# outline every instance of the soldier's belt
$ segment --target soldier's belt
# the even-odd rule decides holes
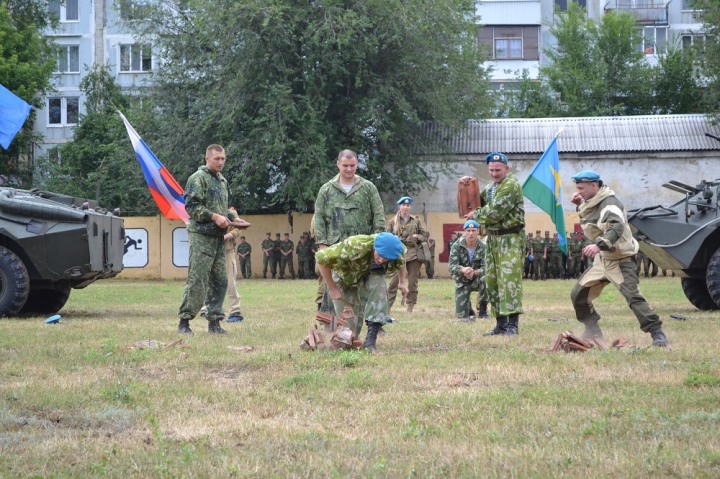
[[[512,228],[496,230],[489,230],[486,232],[490,235],[497,236],[510,234],[517,233],[523,231],[524,227],[524,225],[520,226],[517,226]]]

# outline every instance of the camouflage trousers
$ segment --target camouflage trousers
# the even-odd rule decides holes
[[[178,315],[181,319],[192,320],[198,313],[206,301],[208,306],[207,320],[221,320],[225,317],[222,307],[228,284],[224,239],[222,235],[218,237],[188,232],[189,258],[188,276]]]
[[[563,275],[564,271],[562,263],[562,256],[559,252],[551,255],[548,261],[549,264],[548,269],[548,277],[550,273],[557,278]]]
[[[268,269],[268,265],[270,267],[270,271],[273,276],[276,274],[275,264],[274,259],[272,255],[268,256],[264,252],[263,257],[263,274],[264,278],[267,274]]]
[[[304,279],[308,279],[311,277],[310,262],[310,258],[302,258],[298,257],[298,274],[299,278]]]
[[[241,309],[240,311],[241,302],[236,283],[237,273],[237,264],[234,257],[234,251],[226,249],[225,256],[225,260],[227,279],[228,317],[235,316],[241,316]],[[207,317],[208,305],[207,297],[200,311],[201,314],[205,314]]]
[[[567,273],[570,277],[574,277],[579,275],[580,269],[580,254],[573,253],[572,259],[568,259],[568,269]]]
[[[489,300],[496,317],[507,316],[513,314],[523,314],[522,299],[523,294],[522,281],[524,261],[525,239],[524,231],[503,235],[489,235],[487,240],[486,255],[485,276]]]
[[[251,259],[249,255],[245,258],[239,258],[240,271],[243,278],[252,278],[251,263]]]
[[[333,279],[343,295],[341,300],[333,300],[333,306],[338,315],[342,313],[343,309],[349,305],[355,313],[355,322],[348,325],[358,339],[365,321],[385,324],[388,311],[388,292],[385,281],[384,275],[368,273],[362,280],[360,285],[356,287],[349,287],[343,284],[339,277],[333,272]]]
[[[293,262],[293,254],[287,256],[283,256],[280,261],[280,267],[279,271],[280,275],[280,278],[284,278],[286,266],[288,266],[290,275],[293,277],[295,276],[295,272]]]
[[[654,277],[658,274],[658,269],[657,264],[652,261],[649,257],[643,258],[644,273],[646,277],[651,276],[649,277]]]
[[[406,262],[408,295],[406,301],[407,305],[413,305],[417,303],[418,293],[418,278],[422,263],[416,259]],[[388,290],[388,296],[389,306],[391,309],[396,299],[399,282],[399,273],[394,273],[390,278],[390,284]]]
[[[579,322],[598,321],[601,317],[593,305],[593,300],[599,296],[605,286],[612,283],[625,298],[630,308],[638,319],[642,331],[651,332],[661,327],[662,322],[658,316],[639,291],[636,265],[632,258],[625,258],[621,260],[610,260],[604,259],[597,255],[592,267],[585,271],[571,292],[571,299]]]
[[[455,281],[455,312],[457,318],[468,318],[471,306],[470,296],[473,291],[478,291],[478,311],[479,309],[479,303],[483,301],[487,301],[487,290],[484,277],[480,276],[466,282],[464,281]]]
[[[429,277],[434,276],[435,272],[434,268],[435,264],[434,257],[434,253],[432,259],[426,261],[425,263],[425,267],[426,273]]]

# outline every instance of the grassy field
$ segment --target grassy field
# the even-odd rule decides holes
[[[378,341],[380,354],[304,352],[297,347],[314,319],[314,281],[240,281],[245,323],[225,325],[227,336],[208,336],[204,319],[191,322],[197,334],[183,338],[188,348],[125,350],[136,341],[150,339],[168,343],[178,338],[176,313],[184,283],[177,282],[103,281],[71,294],[60,325],[44,325],[44,318],[0,319],[0,477],[521,477],[720,477],[720,312],[698,312],[686,301],[677,278],[644,280],[640,288],[661,316],[672,349],[653,348],[620,295],[609,287],[597,302],[606,338],[626,337],[634,347],[624,351],[545,354],[561,330],[583,330],[574,319],[569,298],[572,281],[527,282],[519,338],[481,337],[493,324],[487,320],[469,325],[454,323],[451,280],[420,280],[420,301],[413,316],[397,311],[397,320]],[[238,353],[227,346],[255,347],[254,352]],[[690,321],[669,319],[672,312],[688,316]],[[568,323],[547,318],[569,318]]]

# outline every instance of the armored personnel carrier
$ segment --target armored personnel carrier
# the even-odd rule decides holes
[[[640,245],[640,249],[663,269],[672,270],[680,277],[685,295],[693,305],[702,310],[720,310],[720,179],[709,181],[704,180],[696,185],[688,185],[675,181],[670,181],[663,186],[683,195],[683,199],[670,206],[655,205],[628,211],[628,219],[632,230]],[[716,136],[706,133],[706,135],[720,141]]]
[[[21,314],[53,314],[64,306],[73,288],[81,289],[99,279],[114,277],[122,271],[125,236],[123,219],[97,206],[94,202],[65,195],[35,190],[26,190],[0,187],[0,317],[9,317]]]

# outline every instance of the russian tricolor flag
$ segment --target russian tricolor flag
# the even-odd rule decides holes
[[[141,138],[122,113],[118,111],[125,125],[131,140],[137,158],[141,166],[150,191],[164,217],[168,219],[181,220],[187,224],[189,220],[185,205],[182,188]]]

